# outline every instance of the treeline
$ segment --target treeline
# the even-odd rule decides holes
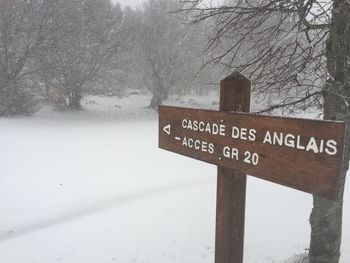
[[[154,108],[164,100],[171,92],[184,93],[200,87],[200,83],[208,83],[216,73],[209,68],[198,73],[202,65],[202,52],[206,45],[206,23],[193,26],[187,25],[173,12],[183,7],[175,0],[149,0],[139,10],[123,9],[118,5],[114,5],[108,0],[0,0],[0,115],[13,115],[33,112],[43,100],[61,109],[77,110],[81,108],[81,100],[84,95],[91,94],[113,95],[118,91],[129,88],[148,89],[153,95],[149,105]]]

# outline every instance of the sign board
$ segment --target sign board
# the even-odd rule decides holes
[[[220,166],[230,168],[240,172],[330,199],[336,199],[338,182],[342,164],[345,129],[345,124],[342,122],[324,121],[256,115],[245,113],[240,113],[159,106],[159,147],[170,151]]]
[[[246,196],[246,174],[287,186],[334,200],[338,198],[338,184],[340,179],[343,159],[345,128],[344,122],[323,121],[255,115],[249,113],[251,93],[251,82],[241,74],[237,70],[220,82],[220,111],[193,109],[163,106],[159,106],[159,147],[180,154],[217,165],[217,197],[215,245],[215,263],[243,263],[244,251],[245,202]]]

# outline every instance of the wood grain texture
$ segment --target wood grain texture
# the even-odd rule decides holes
[[[216,223],[215,263],[242,263],[244,254],[244,240],[245,218],[246,188],[246,175],[236,170],[218,165],[217,188],[217,200]],[[220,111],[250,112],[250,99],[251,85],[250,81],[237,72],[235,72],[220,82]]]
[[[246,186],[246,173],[253,176],[333,200],[337,199],[344,148],[345,126],[344,122],[323,121],[265,116],[248,114],[250,106],[250,81],[237,72],[222,80],[220,87],[220,111],[215,111],[159,106],[159,147],[176,153],[214,164],[218,166],[215,260],[216,263],[243,263]],[[253,158],[247,160],[247,155]]]
[[[333,200],[337,197],[337,186],[342,162],[345,128],[345,124],[341,122],[310,120],[254,115],[250,114],[191,109],[161,106],[159,114],[159,147],[174,152],[223,167],[234,169],[243,173],[320,196]],[[300,144],[306,145],[312,136],[317,142],[330,140],[334,140],[338,146],[336,155],[330,155],[325,152],[320,153],[267,143],[263,143],[267,131],[286,134],[300,135]],[[206,132],[200,132],[182,128],[183,119],[190,120],[199,120],[208,123],[222,123],[226,126],[225,136],[214,135]],[[214,154],[183,146],[181,140],[186,137],[214,144]],[[256,130],[256,140],[252,141],[232,138],[230,130],[232,126]],[[225,146],[239,149],[240,155],[239,161],[223,157],[223,150]],[[243,155],[245,151],[258,154],[259,158],[258,166],[245,163]],[[171,136],[162,131],[162,126],[171,124]],[[180,142],[174,140],[174,136],[181,138]]]

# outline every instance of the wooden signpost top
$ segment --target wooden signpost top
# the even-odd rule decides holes
[[[216,111],[160,106],[159,111],[159,147],[173,152],[221,166],[234,169],[244,173],[330,199],[335,199],[337,195],[337,186],[342,162],[345,127],[343,122],[324,121],[264,116],[242,113],[231,113]]]

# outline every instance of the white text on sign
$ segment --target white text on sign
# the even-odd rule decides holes
[[[278,147],[287,147],[302,151],[310,152],[316,154],[336,155],[338,151],[336,141],[332,139],[317,139],[313,136],[306,138],[298,134],[294,134],[286,132],[270,131],[265,131],[262,137],[258,135],[256,129],[224,124],[223,121],[215,122],[207,122],[199,120],[195,120],[184,118],[181,122],[181,129],[189,130],[200,133],[205,133],[218,136],[230,136],[233,140],[241,140],[251,142],[256,142],[258,138],[262,138],[262,144],[269,144]],[[222,157],[236,161],[243,160],[244,163],[256,166],[259,162],[259,154],[255,152],[245,151],[246,150],[241,151],[236,148],[224,145],[220,158]],[[210,154],[214,154],[215,150],[215,146],[214,143],[187,137],[182,138],[182,146],[188,148],[193,149]]]

